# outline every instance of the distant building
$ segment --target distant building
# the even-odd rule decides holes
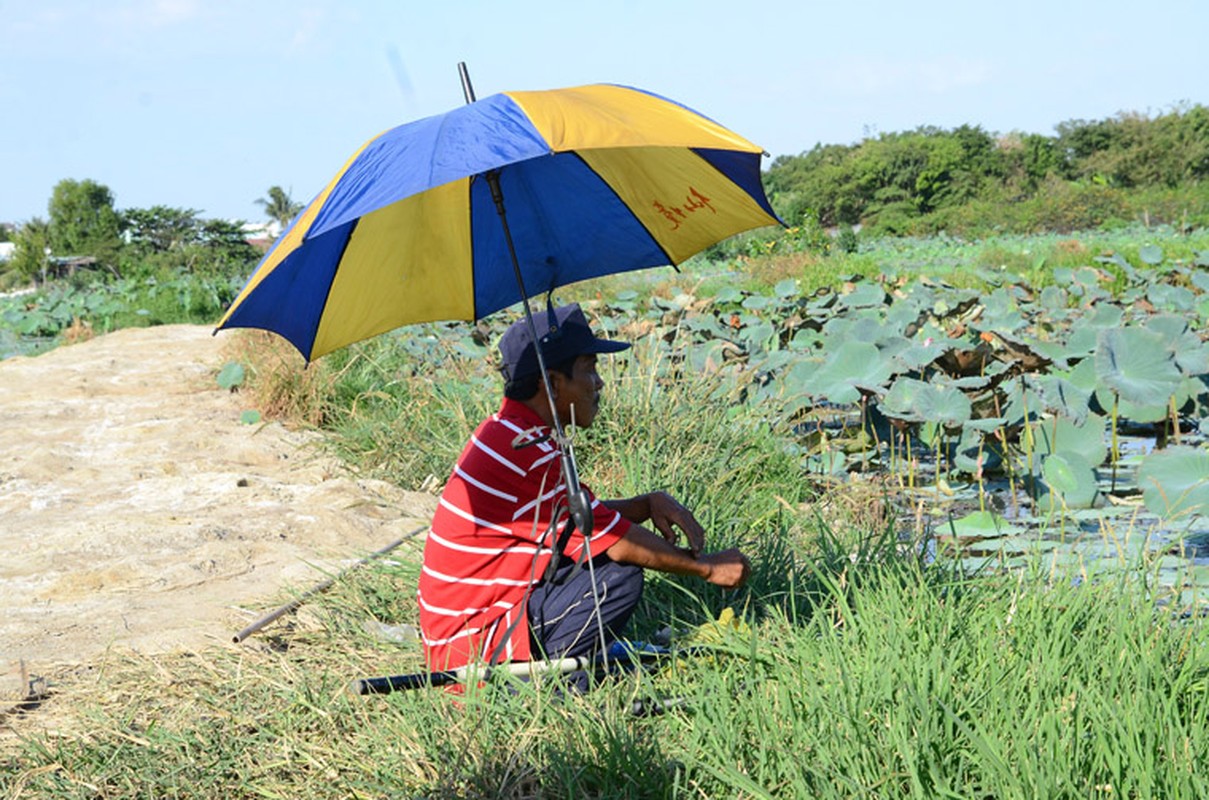
[[[256,223],[244,222],[241,228],[248,243],[262,252],[267,251],[277,239],[281,232],[281,226],[276,220],[265,223]]]
[[[11,259],[15,252],[16,244],[12,242],[0,242],[0,262],[5,262]]]

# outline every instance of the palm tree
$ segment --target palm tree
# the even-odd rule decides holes
[[[288,192],[278,186],[274,185],[267,190],[267,198],[258,198],[255,202],[263,207],[267,216],[283,230],[302,209],[303,205],[292,200]]]

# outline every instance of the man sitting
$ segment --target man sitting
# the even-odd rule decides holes
[[[489,664],[591,654],[619,637],[641,596],[644,568],[697,577],[726,588],[740,587],[748,578],[750,562],[736,549],[703,554],[704,530],[690,511],[661,490],[627,499],[600,501],[588,490],[592,520],[590,540],[578,532],[565,536],[570,522],[558,444],[551,436],[554,420],[529,327],[523,319],[507,329],[499,344],[505,396],[499,411],[480,424],[465,447],[440,498],[425,547],[419,587],[420,624],[428,669],[447,670],[473,663]],[[573,303],[537,317],[543,357],[548,367],[550,393],[561,425],[591,426],[598,412],[603,381],[597,371],[597,355],[627,349],[628,343],[596,338],[579,306]],[[676,547],[677,528],[685,534],[687,547]],[[643,526],[649,521],[659,534]]]

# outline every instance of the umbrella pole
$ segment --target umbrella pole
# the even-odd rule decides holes
[[[560,448],[561,456],[560,461],[571,515],[577,528],[586,539],[591,537],[593,529],[593,518],[590,500],[586,491],[580,486],[572,444],[564,432],[550,385],[549,375],[540,343],[540,337],[528,301],[528,293],[525,287],[507,220],[498,173],[492,170],[485,175],[503,228],[505,240],[522,300],[522,304],[527,325],[535,347],[539,370],[554,426],[554,438]]]
[[[535,348],[539,369],[554,425],[554,438],[562,453],[560,461],[571,515],[577,528],[586,539],[591,537],[593,526],[593,518],[587,493],[580,485],[572,445],[564,433],[550,386],[549,376],[540,344],[540,339],[528,302],[529,294],[526,290],[506,215],[498,171],[492,170],[484,174],[498,214],[502,224],[507,247],[521,297],[525,317]],[[458,68],[465,99],[468,105],[476,99],[465,63],[459,61]]]

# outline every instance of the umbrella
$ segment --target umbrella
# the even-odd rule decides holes
[[[346,345],[411,323],[478,319],[522,301],[531,327],[527,298],[570,283],[614,273],[681,262],[714,243],[741,231],[778,223],[760,181],[761,148],[685,106],[638,88],[604,84],[545,91],[504,92],[476,101],[464,66],[459,64],[467,105],[388,130],[363,145],[276,241],[218,324],[218,328],[249,327],[274,331],[290,341],[308,361]],[[568,445],[567,486],[573,500],[578,483]],[[566,443],[555,413],[555,436]]]

